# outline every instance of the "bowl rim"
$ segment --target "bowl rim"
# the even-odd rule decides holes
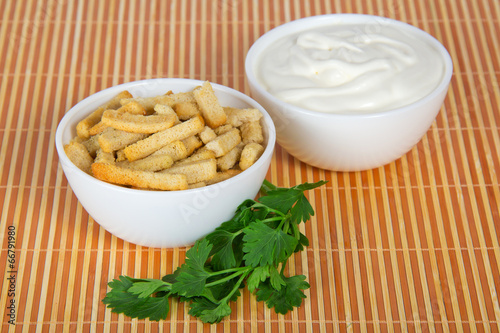
[[[287,22],[272,29],[266,32],[257,39],[250,47],[245,58],[245,72],[247,80],[251,86],[282,109],[292,110],[297,113],[320,118],[376,118],[386,116],[397,113],[403,113],[420,106],[439,96],[442,92],[447,90],[453,74],[453,63],[450,55],[447,49],[433,36],[427,32],[417,27],[402,21],[380,16],[365,14],[337,13],[311,16],[302,18]],[[389,24],[404,27],[412,32],[425,37],[438,51],[442,57],[445,67],[442,79],[433,91],[420,99],[409,104],[396,108],[376,112],[358,113],[333,113],[310,110],[282,101],[263,88],[256,77],[254,70],[259,57],[264,50],[263,47],[277,38],[287,35],[291,35],[300,30],[305,30],[330,24],[332,19],[339,20],[361,20],[368,23],[371,20],[383,21],[385,25]],[[301,27],[306,23],[307,27]],[[295,28],[292,32],[289,28]]]
[[[272,155],[274,151],[276,140],[276,129],[273,121],[268,112],[256,101],[247,95],[237,90],[214,82],[210,82],[215,92],[219,91],[236,97],[249,105],[258,109],[263,115],[264,122],[267,128],[267,144],[262,154],[254,164],[239,174],[221,182],[203,187],[176,191],[153,191],[129,188],[105,182],[98,179],[88,174],[80,169],[69,159],[64,151],[63,135],[67,127],[72,120],[86,108],[93,104],[102,105],[105,101],[97,102],[98,99],[109,94],[129,89],[132,87],[147,86],[153,84],[173,83],[177,82],[186,84],[192,84],[194,89],[194,87],[202,84],[205,80],[178,78],[154,78],[127,82],[106,88],[88,96],[71,107],[64,115],[59,122],[57,127],[54,141],[61,165],[99,187],[121,192],[137,194],[147,196],[170,196],[189,195],[207,192],[217,187],[225,187],[237,182],[246,175],[262,166]],[[87,110],[85,114],[90,114],[93,110]]]

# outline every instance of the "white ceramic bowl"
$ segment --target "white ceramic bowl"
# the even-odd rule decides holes
[[[246,57],[245,69],[252,96],[269,112],[275,123],[277,134],[277,142],[292,155],[313,166],[336,171],[357,171],[379,167],[399,158],[410,150],[417,144],[433,123],[442,105],[447,92],[453,69],[452,61],[446,49],[432,36],[417,28],[402,22],[376,16],[356,14],[331,14],[310,17],[290,22],[277,27],[262,35],[251,47]],[[266,91],[257,78],[256,71],[261,55],[271,45],[283,37],[302,31],[334,24],[364,24],[378,22],[385,25],[391,25],[399,29],[405,29],[430,43],[442,57],[445,68],[443,77],[433,92],[412,104],[388,111],[369,113],[337,114],[312,111],[283,102]]]
[[[202,81],[187,79],[174,79],[167,78],[146,80],[127,83],[103,90],[83,100],[70,109],[60,122],[56,132],[55,142],[61,165],[69,184],[82,205],[94,220],[112,234],[126,241],[140,245],[152,247],[173,247],[189,245],[212,231],[222,223],[232,217],[238,205],[246,199],[255,197],[268,171],[275,143],[275,128],[270,116],[259,104],[247,96],[233,89],[216,84],[212,85],[221,105],[226,106],[258,108],[264,115],[262,119],[266,148],[259,160],[244,172],[228,180],[203,188],[180,191],[150,191],[125,188],[100,181],[77,168],[67,157],[63,148],[76,134],[76,123],[121,91],[127,90],[135,96],[143,97],[160,95],[170,90],[177,92],[189,91],[202,84]]]

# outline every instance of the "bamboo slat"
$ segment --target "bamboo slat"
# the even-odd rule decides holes
[[[500,2],[493,0],[382,1],[270,0],[65,1],[61,0],[0,1],[0,240],[0,278],[1,332],[100,332],[133,331],[156,332],[217,331],[284,332],[500,331],[500,88]],[[301,307],[284,316],[275,314],[246,290],[232,306],[233,313],[219,325],[207,325],[188,315],[189,308],[183,303],[172,302],[169,318],[159,323],[133,319],[111,313],[101,301],[107,290],[107,282],[121,274],[139,277],[158,278],[171,272],[184,261],[187,248],[157,249],[129,244],[103,230],[79,204],[60,168],[54,142],[56,126],[67,110],[88,95],[119,83],[157,77],[195,78],[223,84],[249,94],[244,72],[245,53],[259,36],[278,25],[298,18],[329,13],[366,13],[399,19],[428,31],[447,47],[454,63],[454,74],[447,97],[435,122],[421,141],[407,155],[385,166],[361,172],[341,173],[314,168],[295,159],[278,144],[266,179],[281,187],[326,179],[330,183],[307,194],[317,214],[301,227],[310,240],[310,247],[292,258],[287,273],[306,275],[311,286]],[[9,236],[15,229],[14,265],[9,268]]]

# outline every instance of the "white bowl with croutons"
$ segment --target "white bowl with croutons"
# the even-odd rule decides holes
[[[276,136],[274,124],[266,110],[250,97],[229,87],[192,79],[160,78],[124,83],[95,93],[73,106],[61,120],[56,131],[55,142],[61,165],[69,185],[83,207],[95,221],[114,236],[138,245],[152,247],[169,247],[188,246],[231,218],[239,205],[246,199],[255,198],[268,171],[274,150]],[[147,128],[157,127],[156,132],[138,135],[145,123]],[[114,137],[125,134],[128,142],[117,142]],[[133,101],[142,111],[136,112],[137,107],[124,107]],[[190,102],[191,111],[179,106]],[[176,95],[183,97],[178,100],[168,97]],[[126,95],[115,98],[125,90]],[[106,102],[108,105],[97,112]],[[144,147],[150,150],[142,153]],[[195,88],[198,92],[193,99]],[[114,105],[109,104],[115,97]],[[80,123],[78,134],[76,127]]]
[[[398,159],[411,150],[429,130],[443,104],[453,72],[452,60],[444,46],[429,33],[403,22],[383,17],[359,14],[329,14],[308,17],[285,23],[265,33],[254,42],[246,56],[245,69],[252,97],[269,112],[276,126],[278,143],[293,156],[313,166],[335,171],[359,171],[380,167]]]

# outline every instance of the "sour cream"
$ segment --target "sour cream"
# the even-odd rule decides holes
[[[310,110],[334,113],[366,113],[390,110],[413,103],[431,93],[437,86],[444,76],[444,61],[435,47],[410,31],[374,23],[370,24],[334,25],[287,36],[270,46],[261,57],[256,75],[261,84],[274,96],[288,103]]]

